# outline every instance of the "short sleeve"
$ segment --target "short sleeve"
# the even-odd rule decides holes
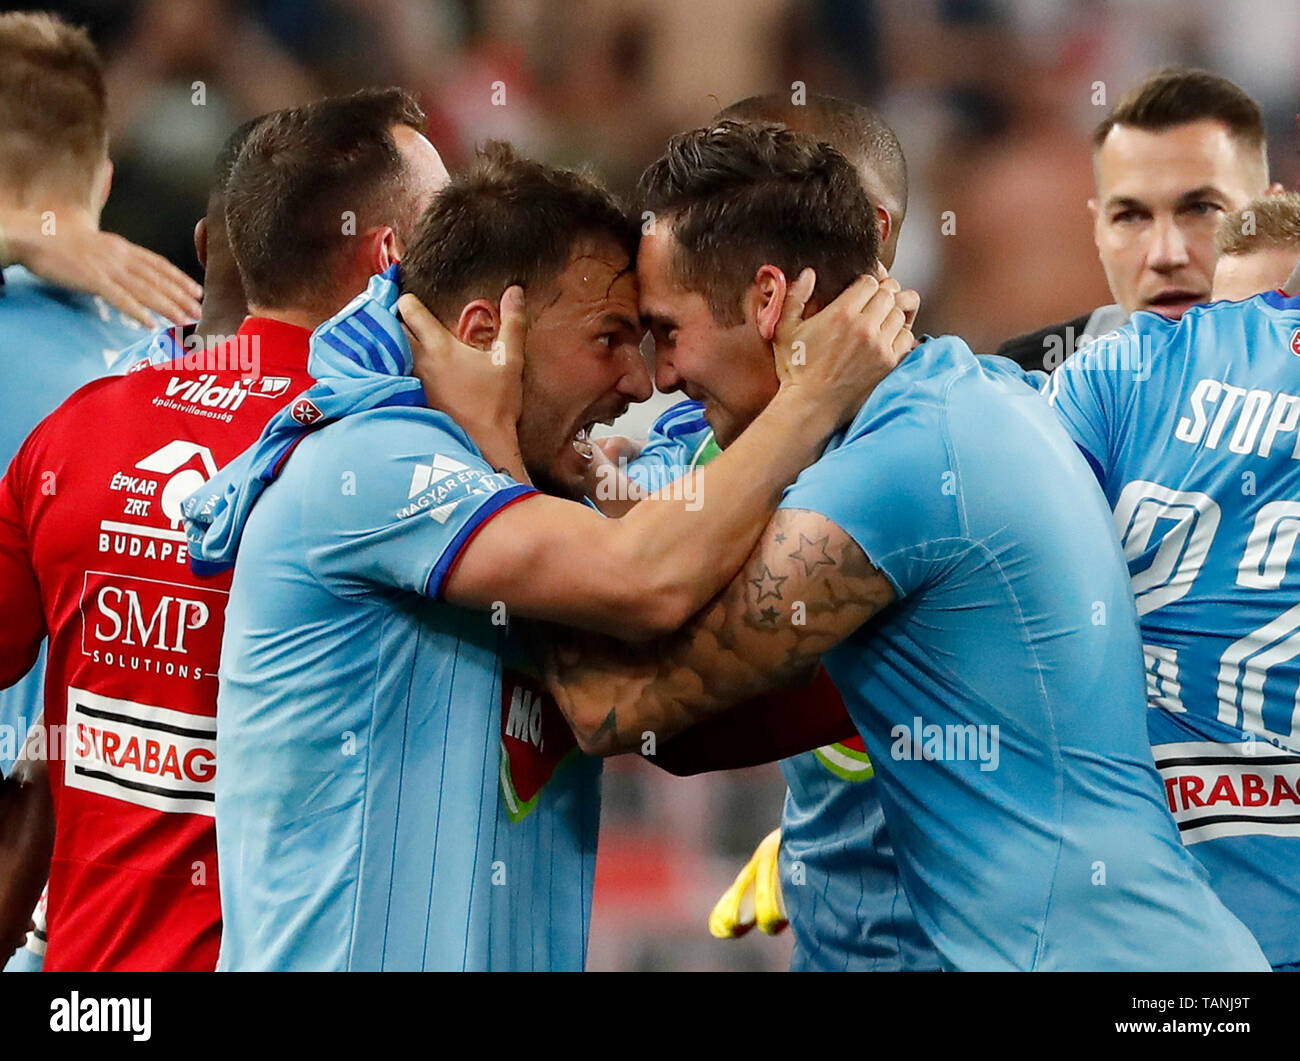
[[[656,420],[638,457],[629,463],[627,473],[629,478],[648,491],[660,490],[686,474],[702,447],[707,444],[712,434],[700,403],[689,401],[675,405]]]
[[[377,586],[437,596],[462,552],[485,523],[509,505],[538,492],[492,469],[460,428],[444,415],[425,408],[383,409],[343,420],[317,436],[306,464],[297,470],[310,478],[301,524],[307,537],[307,564],[329,589],[343,596],[367,592]]]
[[[928,409],[920,408],[892,418],[876,429],[862,434],[827,452],[787,489],[779,507],[814,511],[833,522],[859,545],[870,561],[889,579],[900,599],[915,593],[934,576],[936,562],[966,548],[958,510],[956,481],[938,425],[926,423]]]
[[[1089,344],[1064,362],[1050,377],[1043,394],[1103,485],[1113,465],[1112,454],[1113,425],[1115,421],[1116,373],[1125,370],[1119,355],[1128,348],[1140,349],[1138,333],[1129,325]]]

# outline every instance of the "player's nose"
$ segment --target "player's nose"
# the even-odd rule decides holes
[[[624,370],[618,385],[619,392],[634,402],[642,402],[647,400],[653,395],[653,384],[644,359],[641,355],[639,347],[634,347],[625,359]]]
[[[683,377],[677,371],[670,355],[658,349],[656,350],[654,383],[658,390],[665,393],[670,393],[679,389],[683,382]]]
[[[1152,233],[1152,242],[1147,259],[1151,268],[1158,271],[1166,271],[1186,266],[1190,262],[1187,243],[1181,228],[1173,218],[1157,218]]]

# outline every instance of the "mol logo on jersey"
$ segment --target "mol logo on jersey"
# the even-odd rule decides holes
[[[541,791],[568,756],[577,752],[577,744],[554,700],[536,681],[520,673],[505,669],[502,676],[502,750],[500,771],[503,797],[510,820],[518,823],[534,809]]]
[[[123,496],[122,520],[101,520],[98,552],[186,564],[188,557],[185,534],[181,527],[181,503],[217,472],[217,466],[211,449],[187,440],[173,440],[136,463],[131,470],[113,473],[108,485],[109,492]]]
[[[197,680],[216,677],[219,654],[219,638],[202,633],[220,622],[228,595],[224,591],[92,570],[84,578],[80,605],[81,653],[101,665],[139,672]]]
[[[64,777],[65,785],[161,811],[214,815],[216,757],[215,718],[193,715],[147,704],[100,695],[69,686],[67,720],[68,733]]]

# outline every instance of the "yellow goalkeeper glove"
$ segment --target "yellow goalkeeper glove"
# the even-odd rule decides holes
[[[715,905],[709,917],[709,929],[714,938],[740,938],[756,925],[767,935],[774,935],[784,930],[788,924],[779,871],[779,855],[781,832],[779,827],[764,838],[732,884]]]

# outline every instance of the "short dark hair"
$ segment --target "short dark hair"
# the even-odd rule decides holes
[[[742,300],[760,266],[771,263],[792,279],[805,267],[814,267],[818,276],[818,297],[831,299],[859,276],[872,270],[877,260],[879,238],[874,208],[853,165],[834,147],[778,125],[725,121],[672,137],[665,154],[644,171],[638,185],[639,208],[671,222],[678,246],[673,270],[684,288],[703,294],[716,320],[730,326],[743,321]]]
[[[1095,149],[1100,149],[1114,126],[1123,125],[1151,132],[1160,132],[1192,122],[1210,120],[1222,123],[1239,143],[1263,156],[1266,145],[1266,129],[1261,109],[1251,97],[1232,81],[1203,70],[1178,67],[1167,67],[1150,74],[1121,98],[1095,131],[1093,141]]]
[[[89,196],[96,167],[107,155],[107,102],[102,63],[88,35],[51,14],[20,12],[0,15],[0,181],[11,192],[22,196],[52,187],[79,196]]]
[[[275,112],[270,112],[242,122],[226,139],[213,163],[212,172],[212,194],[224,195],[236,162],[245,144],[254,130]]]
[[[479,149],[472,168],[443,187],[423,214],[401,264],[401,286],[447,324],[472,298],[498,298],[507,287],[518,283],[526,290],[549,282],[564,270],[576,241],[584,237],[607,238],[628,253],[629,263],[634,262],[639,232],[618,200],[591,176],[520,157],[508,143],[491,140]]]
[[[790,94],[779,92],[745,98],[723,109],[716,118],[765,123],[779,123],[796,132],[808,134],[831,144],[855,165],[875,178],[868,186],[885,199],[897,222],[901,222],[906,210],[908,198],[908,175],[902,147],[893,129],[878,112],[860,103],[825,94],[808,92],[801,103],[795,103]]]
[[[250,305],[280,308],[301,300],[309,293],[329,287],[339,256],[345,252],[350,236],[343,223],[345,210],[355,214],[355,233],[378,224],[390,224],[404,240],[415,223],[414,206],[401,191],[404,163],[391,129],[401,124],[422,132],[427,119],[413,96],[399,88],[390,88],[331,98],[266,116],[250,133],[232,167],[226,186],[226,220],[231,246]]]

